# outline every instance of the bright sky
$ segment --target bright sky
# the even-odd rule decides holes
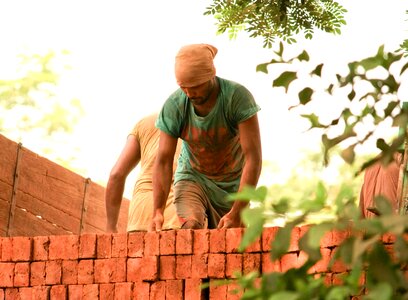
[[[0,27],[2,38],[0,48],[0,79],[15,71],[15,55],[25,50],[43,52],[49,49],[56,50],[66,49],[70,51],[72,71],[63,77],[61,84],[62,91],[81,100],[86,113],[82,122],[66,146],[67,151],[77,145],[81,149],[76,164],[84,171],[82,175],[103,184],[107,180],[109,172],[124,144],[128,133],[136,121],[146,114],[159,109],[169,94],[177,88],[173,73],[174,55],[183,44],[209,42],[220,50],[215,60],[217,75],[242,83],[251,90],[262,109],[259,115],[262,137],[264,159],[272,162],[281,168],[272,174],[263,173],[261,184],[270,184],[283,178],[294,165],[303,149],[319,149],[319,141],[304,133],[305,125],[297,114],[287,110],[294,100],[285,96],[282,89],[272,89],[272,77],[255,71],[257,64],[271,60],[271,50],[263,49],[261,40],[248,38],[245,33],[240,34],[237,40],[231,41],[226,34],[217,36],[213,16],[202,16],[205,9],[212,1],[168,0],[145,1],[103,0],[72,1],[62,0],[15,0],[11,1],[0,1]],[[312,41],[301,42],[292,47],[295,52],[306,48],[312,56],[335,68],[343,67],[345,63],[375,54],[380,45],[385,44],[387,50],[395,50],[408,35],[408,15],[404,14],[408,7],[408,1],[396,0],[360,0],[351,2],[343,0],[339,1],[349,10],[346,16],[347,24],[339,37],[326,34],[316,34]],[[24,146],[35,151],[41,141],[23,141]],[[128,191],[134,183],[128,180]],[[330,103],[325,107],[330,109]]]

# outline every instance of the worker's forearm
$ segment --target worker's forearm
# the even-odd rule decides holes
[[[164,165],[159,165],[154,169],[153,176],[153,213],[159,212],[163,213],[165,208],[172,181],[172,164],[162,164]]]
[[[261,159],[248,159],[245,164],[243,170],[241,177],[240,185],[238,191],[242,191],[242,190],[245,186],[249,186],[256,187],[256,186],[258,182],[261,171],[261,163],[262,165]],[[243,208],[247,206],[248,203],[244,201],[235,201],[231,209],[232,214],[233,213],[240,213],[240,212]]]
[[[120,209],[124,191],[125,181],[120,179],[109,179],[106,190],[105,195],[105,200],[107,220],[107,231],[115,231],[117,224],[119,216]]]

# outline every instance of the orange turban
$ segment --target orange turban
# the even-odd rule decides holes
[[[214,46],[207,44],[191,44],[181,48],[176,56],[175,65],[175,74],[178,85],[182,87],[193,87],[202,84],[211,79],[215,76],[215,68],[213,62],[213,60],[218,50]]]

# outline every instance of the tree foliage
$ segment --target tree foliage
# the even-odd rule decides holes
[[[6,78],[0,79],[0,112],[3,117],[0,120],[0,133],[18,142],[38,141],[32,144],[41,148],[35,149],[31,146],[32,150],[47,156],[68,167],[72,158],[60,156],[56,149],[58,144],[62,141],[66,147],[66,135],[72,131],[75,125],[84,114],[79,99],[62,97],[63,93],[59,91],[60,85],[60,74],[71,67],[65,62],[69,53],[65,51],[58,53],[51,50],[44,54],[23,53],[18,56],[19,61],[16,70],[16,74]]]
[[[68,132],[72,130],[72,126],[77,122],[82,113],[82,109],[78,99],[70,99],[68,104],[64,104],[62,100],[57,94],[57,89],[60,79],[57,68],[62,66],[57,65],[57,53],[50,51],[44,55],[38,54],[19,54],[20,62],[17,76],[14,78],[0,80],[0,107],[5,111],[9,111],[8,115],[13,119],[13,123],[18,124],[14,128],[21,132],[26,132],[41,128],[44,130],[44,135],[49,136],[56,132]],[[5,133],[11,133],[14,127],[7,127],[4,123],[0,125],[0,130]],[[13,135],[22,135],[14,132]],[[68,54],[63,51],[62,55]]]
[[[276,56],[269,62],[258,65],[256,70],[267,73],[277,64],[287,66],[287,71],[282,72],[273,81],[272,86],[284,88],[288,92],[295,84],[299,102],[293,107],[305,107],[317,100],[318,95],[324,94],[324,101],[338,102],[339,94],[345,104],[340,108],[335,118],[325,122],[321,121],[322,116],[311,113],[300,115],[309,121],[311,130],[319,130],[323,133],[321,138],[324,149],[324,157],[327,164],[329,157],[329,153],[332,148],[338,146],[344,146],[341,156],[348,163],[353,164],[355,157],[355,149],[359,146],[363,145],[372,138],[376,139],[376,144],[381,155],[363,165],[363,169],[381,158],[384,163],[389,163],[392,159],[394,153],[403,147],[406,136],[405,130],[391,138],[389,134],[385,135],[377,132],[380,127],[386,123],[392,121],[391,125],[396,128],[394,132],[398,133],[398,128],[406,128],[408,123],[408,110],[400,102],[399,96],[401,91],[401,85],[408,66],[408,62],[401,53],[385,52],[383,46],[379,48],[376,54],[359,61],[350,62],[347,67],[347,74],[336,73],[332,80],[318,80],[319,86],[314,86],[309,79],[315,78],[322,79],[325,67],[322,62],[311,66],[306,64],[310,59],[308,53],[304,51],[295,57],[285,58],[283,43],[281,43],[279,49],[273,52]],[[310,70],[305,75],[305,70]]]
[[[244,30],[250,33],[251,38],[261,36],[264,40],[264,47],[271,47],[276,38],[281,39],[289,43],[296,42],[295,36],[300,33],[304,34],[305,38],[311,39],[316,29],[335,34],[340,34],[342,25],[346,24],[344,17],[345,10],[338,2],[331,0],[282,0],[274,1],[256,0],[258,1],[248,0],[233,1],[227,0],[214,0],[212,5],[208,7],[205,13],[207,15],[214,15],[218,22],[217,24],[219,33],[223,33],[228,30],[230,37],[235,37],[239,31]]]

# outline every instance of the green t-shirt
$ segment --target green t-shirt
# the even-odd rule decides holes
[[[240,180],[244,163],[244,156],[240,145],[238,124],[255,115],[260,109],[250,92],[243,86],[235,82],[216,77],[221,88],[215,105],[209,114],[204,117],[196,115],[193,106],[184,92],[180,89],[176,90],[166,101],[156,122],[156,127],[168,134],[183,140],[182,147],[175,176],[175,183],[181,180],[188,180],[201,183],[204,189],[214,205],[224,209],[229,209],[232,205],[225,200],[225,196],[238,190]]]

